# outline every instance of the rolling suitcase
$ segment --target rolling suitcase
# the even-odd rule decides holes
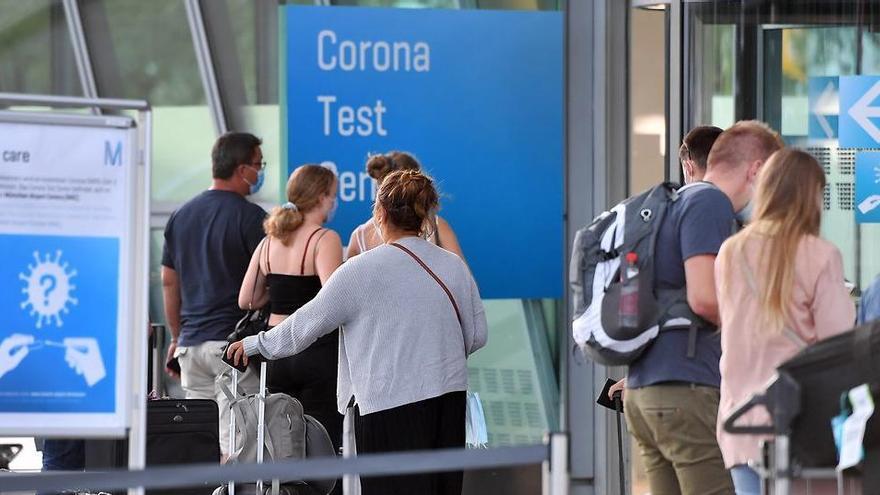
[[[256,483],[238,484],[231,482],[215,489],[212,495],[328,495],[334,488],[337,480],[312,480],[282,484],[277,479],[266,487],[261,479]],[[310,416],[303,414],[305,425],[305,457],[314,457],[335,456],[336,453],[329,435],[324,427],[316,420]],[[257,395],[257,411],[256,460],[258,464],[264,462],[264,452],[271,442],[265,438],[266,426],[267,370],[267,362],[260,359],[260,376],[259,391]],[[232,373],[231,410],[229,452],[235,454],[238,450],[236,444],[237,418],[235,402],[245,400],[238,392],[239,370],[232,369]]]
[[[191,464],[196,463],[219,463],[220,458],[219,439],[219,417],[217,404],[214,400],[204,399],[165,399],[149,401],[147,405],[146,466]],[[213,487],[205,486],[195,488],[179,488],[164,490],[148,490],[149,495],[211,495]]]

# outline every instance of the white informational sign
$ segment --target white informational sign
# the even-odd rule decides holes
[[[143,192],[138,190],[138,135],[132,119],[125,117],[63,116],[42,115],[29,120],[0,111],[0,313],[0,435],[81,436],[123,436],[130,422],[132,378],[132,335],[145,335],[147,322],[135,326],[133,295],[139,280],[138,231],[147,225],[134,225]]]

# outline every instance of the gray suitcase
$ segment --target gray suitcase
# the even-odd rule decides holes
[[[212,495],[328,495],[335,488],[336,480],[331,480],[312,480],[281,484],[276,480],[264,487],[263,480],[247,484],[237,484],[233,482],[219,486]],[[320,422],[308,415],[303,415],[306,423],[306,457],[325,457],[336,456],[336,452],[329,434]],[[258,397],[258,406],[257,445],[265,445],[264,433],[265,429],[265,399],[267,395],[267,364],[266,360],[260,360],[260,379]],[[236,419],[235,408],[231,409],[229,452],[236,452]],[[232,369],[233,396],[240,397],[238,390],[239,370]],[[264,463],[264,448],[256,448],[256,463]]]

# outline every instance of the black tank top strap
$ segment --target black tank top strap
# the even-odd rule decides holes
[[[305,246],[302,260],[301,265],[301,270],[300,272],[303,276],[305,273],[305,266],[309,247],[314,236],[323,230],[323,228],[319,228],[313,232],[308,238]]]
[[[265,251],[266,269],[266,273],[267,275],[271,273],[270,260],[269,246],[270,248],[271,235],[267,235],[266,238],[266,243],[264,247]]]

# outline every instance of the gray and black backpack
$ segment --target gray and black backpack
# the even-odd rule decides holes
[[[574,310],[572,329],[575,341],[585,354],[597,363],[616,366],[629,364],[639,357],[657,336],[662,328],[690,328],[689,358],[695,354],[697,329],[710,325],[692,312],[687,303],[686,289],[654,290],[654,253],[659,230],[671,204],[678,200],[680,191],[674,183],[664,183],[627,199],[595,218],[592,223],[578,231],[575,236],[569,274]],[[638,272],[638,323],[635,327],[622,325],[619,315],[621,285],[620,271],[627,253],[636,253]],[[707,183],[696,183],[685,187],[715,187]]]

